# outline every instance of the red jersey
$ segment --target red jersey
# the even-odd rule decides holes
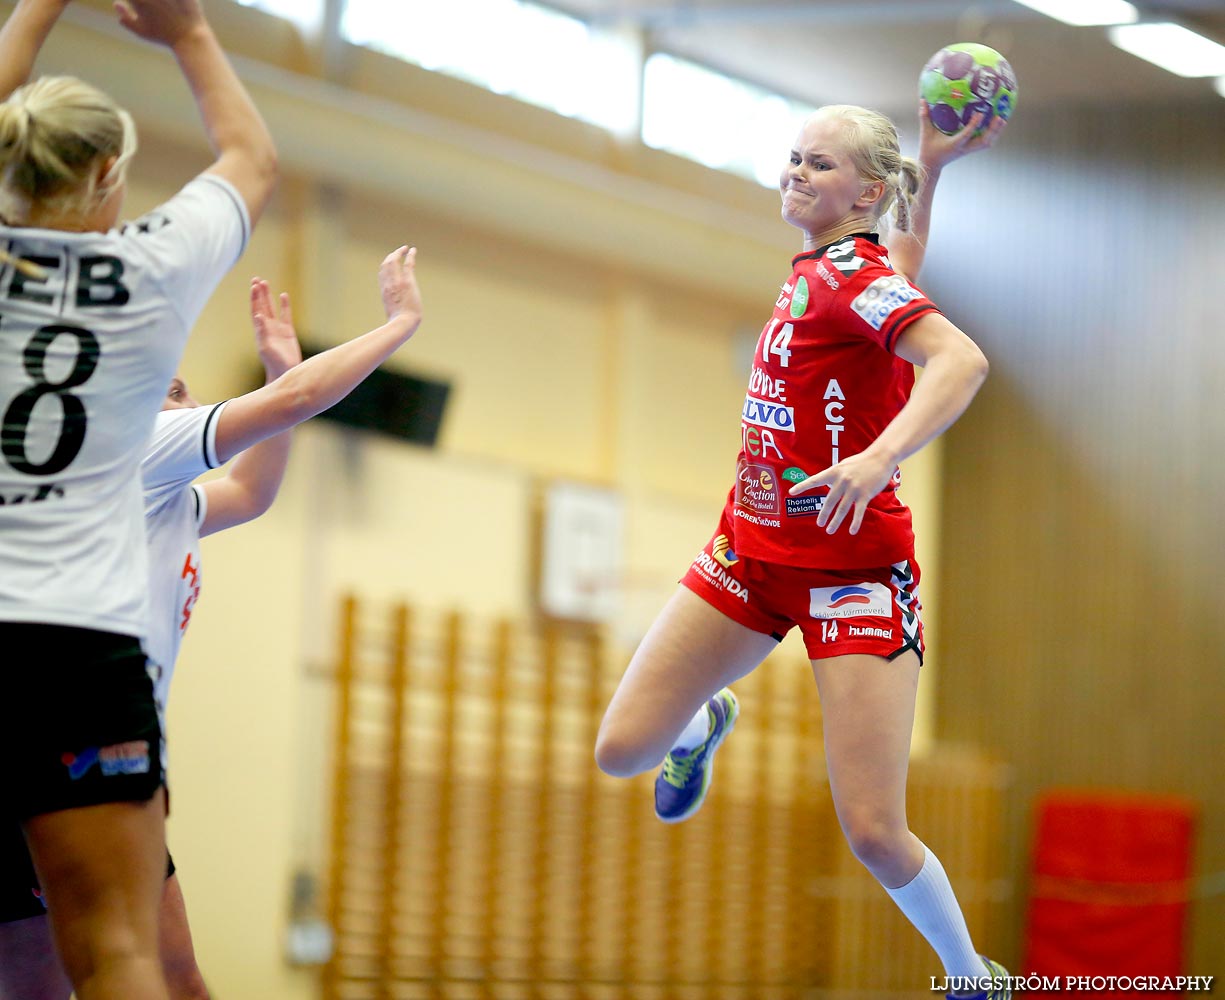
[[[734,526],[733,552],[784,565],[832,569],[888,566],[913,554],[911,512],[896,496],[901,471],[870,504],[858,535],[850,535],[846,521],[833,536],[815,523],[826,492],[824,488],[790,498],[786,492],[793,484],[869,447],[905,404],[915,381],[913,366],[893,353],[899,335],[912,323],[938,308],[903,276],[896,273],[874,235],[859,234],[793,258],[793,270],[758,341],[742,416],[742,445],[737,464],[737,481],[729,496],[726,513]]]

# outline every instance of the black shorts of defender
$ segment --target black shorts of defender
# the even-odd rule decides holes
[[[22,920],[45,915],[46,910],[37,876],[19,823],[14,820],[0,821],[0,924]]]
[[[1,821],[0,826],[0,925],[46,915],[47,907],[20,824],[15,821]],[[173,859],[167,851],[166,879],[172,878],[176,870]]]
[[[145,657],[136,638],[86,629],[42,624],[0,623],[0,758],[4,763],[0,786],[0,822],[21,821],[38,814],[114,802],[150,800],[164,783],[161,725]]]

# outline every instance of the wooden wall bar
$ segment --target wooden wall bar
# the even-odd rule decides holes
[[[347,605],[338,705],[337,787],[330,910],[339,946],[325,978],[325,1000],[628,998],[648,1000],[802,1000],[835,988],[849,996],[913,995],[934,971],[936,959],[846,850],[834,817],[820,754],[820,717],[808,663],[779,656],[737,687],[743,712],[735,737],[720,751],[718,779],[700,816],[672,827],[653,816],[652,776],[621,782],[598,773],[591,755],[596,727],[623,665],[596,630],[483,622],[398,608],[370,608]],[[956,758],[915,765],[915,829],[929,829],[967,897],[970,923],[980,935],[991,931],[990,886],[999,878],[997,835],[1004,790],[1000,768]]]

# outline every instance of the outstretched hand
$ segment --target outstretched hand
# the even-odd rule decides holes
[[[172,47],[194,27],[205,21],[199,0],[115,0],[114,7],[121,25],[134,34],[151,42]]]
[[[995,114],[985,129],[980,129],[986,115],[980,112],[971,117],[963,128],[951,135],[942,132],[931,122],[928,102],[921,99],[919,111],[920,125],[919,161],[929,171],[938,170],[950,163],[968,154],[991,148],[998,139],[1006,125],[1006,120]]]
[[[255,333],[257,350],[268,380],[272,381],[302,361],[302,352],[293,323],[290,300],[287,293],[281,293],[275,313],[269,283],[261,278],[253,278],[251,285],[251,315]]]
[[[400,247],[387,256],[380,265],[378,279],[385,311],[389,320],[401,316],[409,319],[414,332],[421,319],[422,309],[420,294],[415,275],[416,248]]]
[[[833,534],[839,529],[848,516],[852,514],[849,532],[852,536],[858,533],[871,500],[884,490],[894,475],[895,464],[877,457],[868,452],[861,452],[839,462],[791,487],[788,494],[797,495],[824,486],[829,488],[817,517],[817,525],[824,528],[828,534]]]

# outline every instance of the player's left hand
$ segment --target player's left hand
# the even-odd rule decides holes
[[[791,487],[788,494],[797,495],[824,486],[829,488],[816,523],[830,534],[834,534],[851,514],[849,534],[858,534],[870,501],[888,485],[896,467],[892,461],[886,461],[866,451],[849,457]]]
[[[989,125],[984,129],[979,130],[985,116],[981,111],[970,118],[964,127],[952,135],[945,134],[931,123],[928,103],[920,98],[920,130],[919,161],[928,171],[939,170],[948,164],[968,154],[991,148],[995,144],[1006,125],[1006,121],[998,115],[993,116]]]
[[[199,0],[115,0],[114,8],[120,24],[129,31],[141,38],[154,43],[173,47],[195,27],[205,21]]]
[[[255,333],[257,351],[270,382],[302,361],[302,352],[293,323],[290,301],[288,293],[281,293],[275,313],[269,283],[258,277],[251,280],[251,315]]]
[[[417,248],[402,246],[386,256],[379,268],[378,279],[385,312],[389,320],[402,316],[408,318],[414,332],[422,318],[422,305],[420,292],[415,275]]]

